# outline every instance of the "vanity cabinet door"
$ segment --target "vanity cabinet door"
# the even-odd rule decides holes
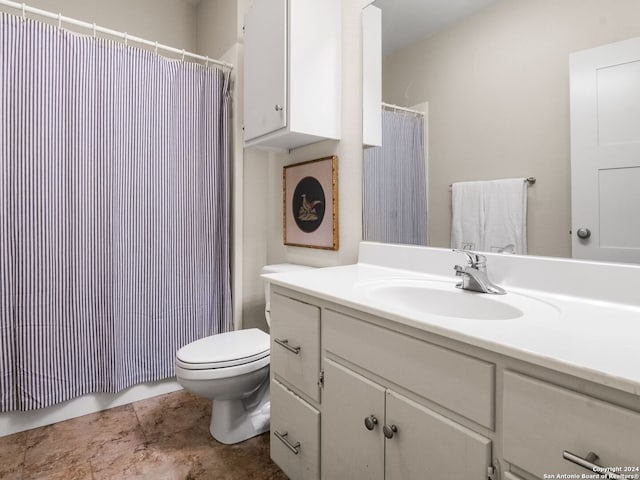
[[[384,388],[330,360],[325,360],[324,368],[325,374],[324,383],[322,424],[322,478],[326,480],[347,479],[383,480],[384,472],[384,437],[382,433],[384,418],[385,394]],[[368,426],[370,431],[365,424],[365,419],[369,419]]]
[[[320,392],[318,384],[320,368],[320,309],[316,306],[312,305],[274,293],[271,297],[271,370],[274,375],[316,402],[320,402]]]
[[[491,441],[486,438],[391,390],[386,391],[386,427],[395,426],[397,430],[391,438],[386,438],[385,480],[449,479],[486,480],[488,468],[491,464]]]
[[[343,479],[404,480],[435,480],[446,479],[487,480],[487,470],[491,463],[491,441],[484,437],[391,390],[384,387],[330,360],[325,360],[325,387],[323,399],[322,428],[322,477],[327,480]]]

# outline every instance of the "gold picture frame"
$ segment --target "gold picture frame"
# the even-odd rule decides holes
[[[285,245],[330,250],[339,250],[338,219],[337,157],[337,155],[326,157],[285,166],[283,170],[283,240]]]

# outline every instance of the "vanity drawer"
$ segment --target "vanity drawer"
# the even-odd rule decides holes
[[[271,369],[274,375],[281,378],[314,400],[320,402],[318,379],[320,368],[320,308],[273,292],[271,296],[271,348],[270,352],[271,360]]]
[[[320,413],[306,402],[289,390],[276,380],[271,379],[271,420],[270,449],[271,457],[290,479],[295,480],[319,479],[320,425]]]
[[[584,458],[592,451],[599,456],[598,465],[613,467],[640,467],[640,414],[608,403],[512,372],[507,371],[504,376],[503,413],[504,446],[503,455],[505,460],[541,478],[546,474],[588,474],[588,470],[562,458],[565,450]],[[621,471],[617,472],[629,475],[640,474],[640,471]]]
[[[504,472],[503,476],[503,480],[523,480],[522,477],[516,475],[510,472]]]
[[[325,349],[390,381],[490,429],[494,429],[494,391],[495,365],[380,327],[368,323],[327,309],[323,315],[323,344]]]

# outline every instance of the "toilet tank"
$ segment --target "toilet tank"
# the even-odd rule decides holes
[[[303,265],[287,263],[280,263],[282,264],[267,265],[262,268],[261,274],[267,274],[278,273],[310,269],[316,267],[312,267]],[[270,324],[270,283],[265,279],[265,299],[266,303],[265,308],[265,318],[269,326]]]

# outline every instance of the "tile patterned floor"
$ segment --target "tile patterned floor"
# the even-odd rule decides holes
[[[269,433],[235,445],[222,445],[209,435],[210,402],[183,391],[179,391],[120,407],[0,438],[0,479],[7,480],[211,480],[283,480],[287,478],[269,458]]]

